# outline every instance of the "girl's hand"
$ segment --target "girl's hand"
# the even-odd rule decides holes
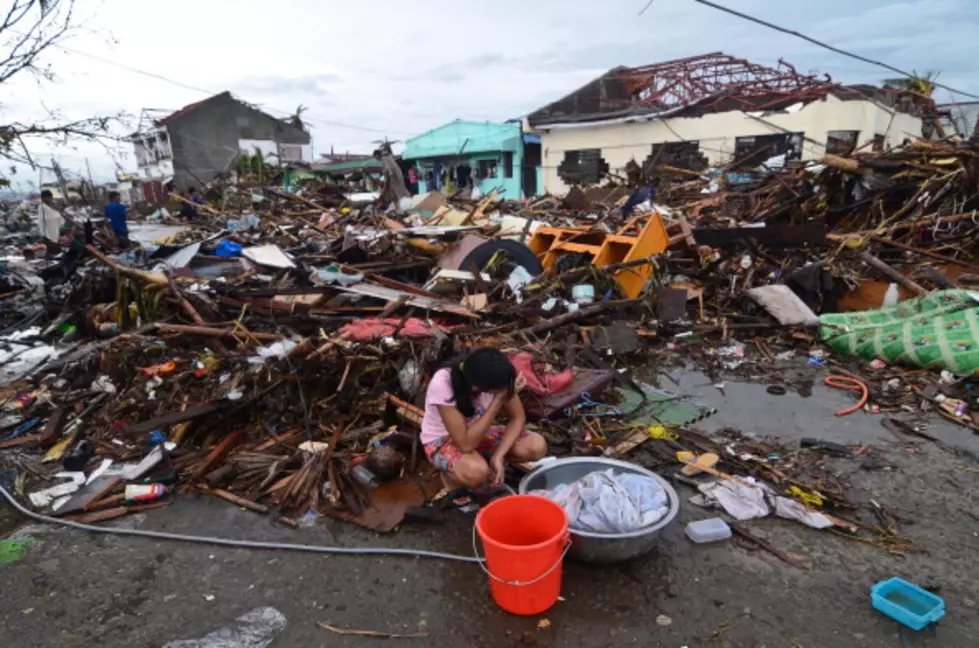
[[[492,456],[490,463],[492,485],[497,486],[502,485],[505,473],[504,460],[504,455],[497,453]]]

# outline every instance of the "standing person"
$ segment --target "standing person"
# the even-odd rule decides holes
[[[421,442],[430,461],[443,472],[443,482],[452,487],[484,488],[488,483],[497,486],[503,482],[505,461],[534,461],[545,457],[547,445],[543,437],[524,428],[526,417],[518,392],[524,384],[505,354],[493,348],[480,348],[436,371],[427,387],[424,416],[421,427]],[[506,425],[495,425],[496,417],[503,412],[510,419]]]
[[[386,206],[393,202],[397,206],[401,199],[410,196],[405,184],[404,177],[388,147],[383,147],[374,151],[373,157],[382,163],[383,184],[380,193],[381,203]]]
[[[635,207],[647,201],[651,201],[655,199],[655,190],[648,184],[634,190],[625,203],[621,208],[620,212],[623,217],[627,217],[631,216]]]
[[[105,206],[103,213],[120,245],[128,246],[129,242],[129,234],[127,220],[127,209],[121,202],[119,192],[113,191],[108,194],[109,203]]]
[[[407,178],[407,187],[411,195],[417,195],[418,191],[418,175],[414,166],[408,167]]]
[[[61,230],[65,222],[65,220],[57,209],[55,209],[53,195],[50,190],[44,189],[41,193],[41,202],[38,207],[36,222],[41,236],[51,243],[58,243]]]
[[[201,205],[205,203],[198,193],[196,187],[189,187],[185,199],[187,201],[181,201],[180,216],[187,220],[195,220],[198,216],[198,212],[197,205]]]

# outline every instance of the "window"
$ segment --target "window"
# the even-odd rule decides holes
[[[279,144],[279,153],[281,160],[288,162],[295,162],[302,161],[302,146],[293,144]]]
[[[504,178],[513,178],[513,152],[504,152],[503,164],[504,170]]]
[[[709,165],[707,158],[700,152],[699,141],[686,141],[684,142],[666,142],[651,145],[651,152],[643,164],[644,171],[648,174],[652,174],[657,166],[667,166],[698,171],[706,169]]]
[[[480,178],[497,178],[497,173],[498,161],[495,159],[478,160],[478,172]]]
[[[609,172],[609,164],[602,158],[600,149],[565,150],[564,159],[558,167],[558,174],[566,184],[579,184],[586,185],[599,183],[604,174]]]
[[[765,135],[737,137],[735,141],[735,168],[747,168],[756,167],[773,157],[784,155],[786,161],[797,160],[801,158],[804,133],[781,133]]]
[[[875,134],[872,145],[872,152],[883,152],[885,147],[885,136],[881,134]]]
[[[856,146],[858,141],[859,131],[829,131],[827,135],[826,154],[845,155],[851,153]]]

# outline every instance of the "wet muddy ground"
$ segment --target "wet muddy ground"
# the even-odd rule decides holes
[[[225,548],[110,536],[32,525],[17,529],[14,537],[34,537],[34,547],[21,561],[0,566],[0,646],[50,646],[161,647],[174,640],[199,638],[234,624],[235,618],[267,605],[282,613],[286,623],[249,636],[239,633],[228,643],[173,644],[182,648],[279,648],[402,645],[502,647],[513,646],[694,646],[791,648],[898,647],[965,648],[975,646],[979,631],[979,501],[979,474],[960,469],[979,466],[967,451],[979,452],[979,443],[971,432],[931,417],[931,433],[950,445],[946,449],[927,442],[905,447],[880,425],[881,416],[859,412],[839,419],[832,413],[853,403],[851,395],[822,387],[819,367],[797,374],[804,394],[769,395],[764,385],[726,381],[723,393],[704,375],[680,371],[660,379],[661,386],[719,410],[697,426],[708,431],[730,426],[755,435],[870,443],[880,448],[890,469],[866,470],[859,459],[832,459],[834,468],[854,485],[848,495],[857,502],[875,501],[903,519],[902,529],[919,551],[896,557],[877,547],[775,518],[743,523],[753,533],[810,565],[807,572],[788,565],[768,554],[731,541],[705,546],[692,545],[682,534],[685,523],[715,514],[686,503],[693,490],[680,485],[681,514],[663,535],[657,553],[637,562],[613,568],[566,564],[563,601],[540,617],[520,618],[502,613],[490,600],[485,578],[474,565],[426,559],[337,557]],[[471,518],[458,513],[443,526],[412,526],[384,537],[328,520],[298,532],[274,526],[269,519],[216,500],[186,494],[171,507],[124,520],[123,525],[151,530],[298,543],[415,548],[471,555]],[[874,582],[896,575],[937,591],[946,601],[947,616],[936,629],[901,636],[898,625],[870,608],[869,589]],[[427,632],[426,638],[389,640],[334,634],[315,625],[319,621],[339,627],[401,633]],[[669,617],[669,625],[658,625],[659,616]]]

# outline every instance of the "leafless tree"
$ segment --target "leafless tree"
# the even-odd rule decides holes
[[[51,66],[43,61],[44,53],[57,45],[73,31],[75,0],[7,0],[9,5],[6,10],[0,9],[0,16],[4,16],[0,24],[0,87],[19,76],[32,75],[43,83],[53,81],[55,76]],[[79,139],[100,141],[118,139],[111,136],[109,126],[121,116],[66,120],[49,111],[45,117],[28,121],[0,122],[0,161],[28,164],[33,168],[40,166],[31,153],[30,140],[42,139],[61,144]],[[8,184],[6,169],[0,168],[0,186]]]

